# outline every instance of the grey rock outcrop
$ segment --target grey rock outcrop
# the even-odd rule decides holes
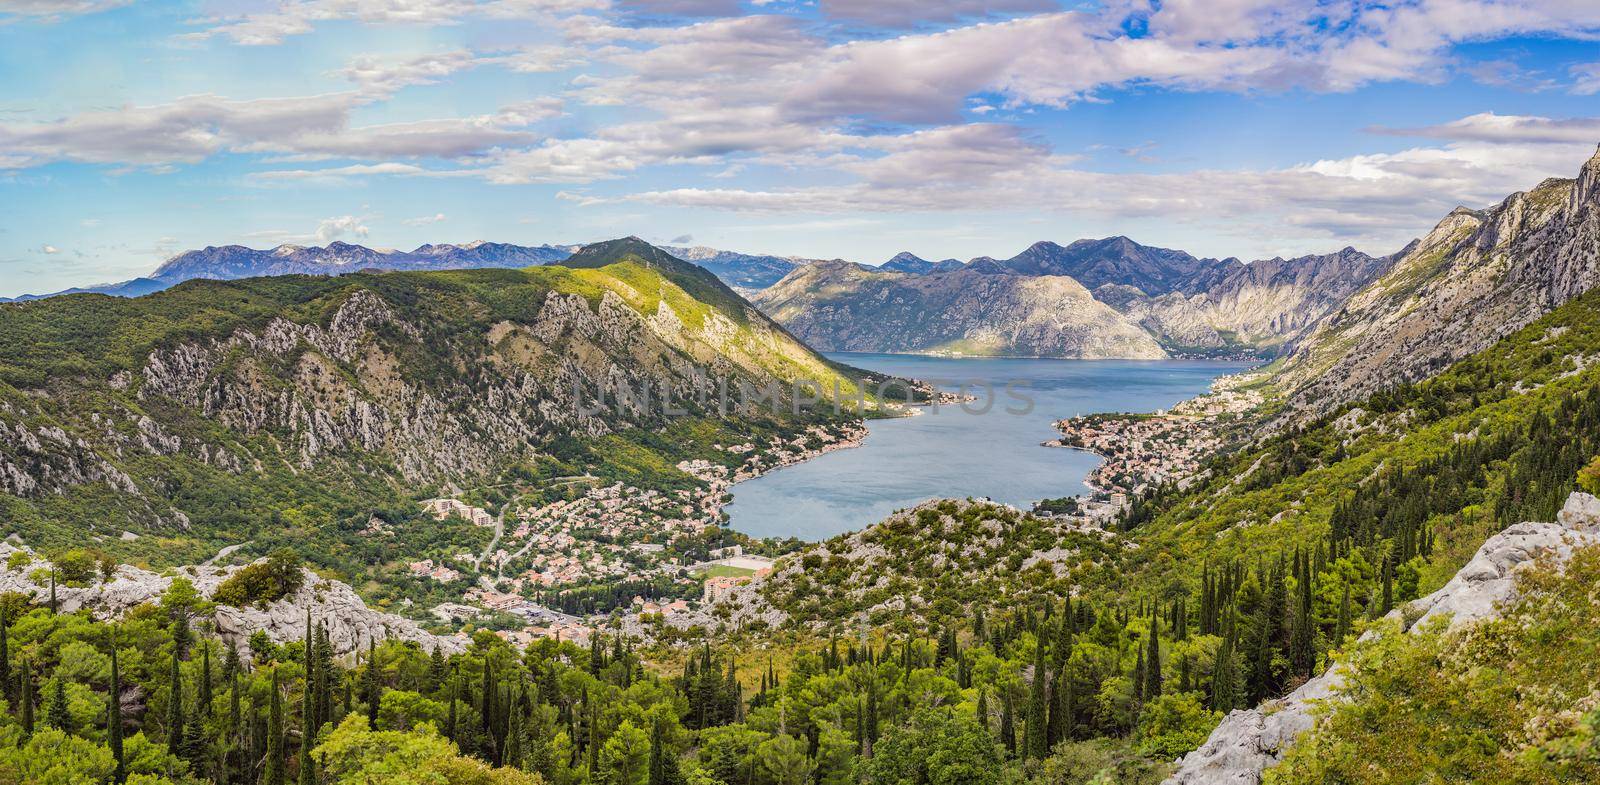
[[[1573,493],[1555,523],[1529,522],[1516,524],[1489,538],[1466,565],[1440,590],[1393,611],[1389,617],[1411,622],[1408,630],[1419,629],[1422,621],[1448,615],[1452,628],[1495,616],[1499,608],[1514,597],[1516,572],[1520,567],[1544,556],[1564,563],[1578,547],[1600,543],[1600,499],[1585,493]],[[1315,703],[1337,697],[1345,675],[1337,664],[1327,672],[1312,679],[1287,696],[1250,709],[1232,711],[1201,746],[1178,761],[1177,768],[1163,785],[1253,785],[1262,781],[1262,772],[1278,762],[1297,736],[1315,726]]]
[[[1529,191],[1513,194],[1495,207],[1481,211],[1457,208],[1383,274],[1320,322],[1294,350],[1280,376],[1280,386],[1289,394],[1285,420],[1305,420],[1398,383],[1422,380],[1528,324],[1600,282],[1600,155],[1599,151],[1583,167],[1576,179],[1548,179]]]
[[[302,584],[295,593],[263,607],[238,607],[216,604],[210,617],[214,630],[224,643],[237,646],[243,655],[249,655],[248,639],[257,631],[263,631],[277,644],[302,639],[307,609],[316,624],[325,625],[337,656],[344,657],[365,649],[370,642],[390,640],[413,641],[429,651],[438,648],[449,654],[465,649],[462,640],[429,633],[412,620],[372,609],[344,582],[326,579],[306,570]],[[96,578],[84,587],[56,586],[59,612],[68,613],[84,610],[101,619],[117,618],[138,605],[158,603],[173,580],[172,575],[160,574],[121,564],[108,581]],[[17,592],[31,596],[36,603],[48,601],[49,583],[32,577],[41,569],[49,570],[49,562],[36,559],[17,569],[0,567],[0,592]],[[199,566],[170,571],[191,581],[200,594],[209,598],[240,566],[214,567]],[[31,551],[9,543],[0,543],[0,564],[18,550],[33,555]]]

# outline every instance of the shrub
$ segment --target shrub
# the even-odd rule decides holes
[[[299,589],[303,581],[300,556],[287,549],[281,549],[270,555],[265,561],[252,564],[238,570],[218,587],[212,599],[216,602],[237,607],[242,607],[253,604],[263,606],[279,600]]]

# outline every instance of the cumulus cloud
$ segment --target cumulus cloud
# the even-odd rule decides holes
[[[980,142],[976,149],[994,153],[992,159],[975,161],[964,177],[919,180],[909,175],[920,162],[940,166],[965,158],[962,142],[979,139],[955,133],[923,133],[901,139],[900,148],[877,160],[853,167],[862,178],[850,184],[770,189],[679,188],[603,198],[571,194],[567,198],[588,205],[621,201],[748,213],[859,214],[863,213],[954,212],[981,208],[1085,214],[1109,220],[1152,219],[1204,226],[1221,234],[1247,235],[1251,242],[1304,242],[1309,236],[1393,249],[1426,230],[1457,204],[1484,207],[1551,174],[1570,176],[1593,150],[1593,142],[1527,145],[1482,141],[1454,143],[1444,148],[1419,147],[1395,153],[1352,156],[1268,170],[1208,170],[1155,174],[1095,172],[1075,167],[1071,160],[1049,156],[1043,148],[1019,137],[1008,143]]]
[[[327,218],[320,221],[313,235],[316,241],[324,244],[347,235],[357,238],[366,238],[369,234],[369,228],[364,224],[365,218],[346,215],[342,216]]]
[[[49,244],[44,244],[39,249],[43,254],[52,255],[60,252],[58,248]]]

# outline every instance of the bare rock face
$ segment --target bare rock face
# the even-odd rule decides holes
[[[336,656],[348,656],[366,648],[370,643],[388,640],[414,641],[429,651],[437,647],[448,654],[465,649],[461,639],[430,634],[414,621],[368,608],[350,586],[340,581],[325,579],[307,570],[299,591],[264,607],[239,608],[217,604],[210,619],[218,636],[226,644],[237,646],[243,656],[249,654],[248,640],[256,631],[264,631],[276,644],[304,638],[307,610],[316,624],[325,625]],[[174,578],[121,564],[109,580],[101,581],[98,577],[85,587],[56,586],[58,609],[65,614],[85,610],[102,619],[116,618],[138,605],[158,603]],[[47,602],[50,595],[48,580],[34,580],[38,570],[50,568],[48,561],[35,560],[17,569],[0,567],[0,592],[17,592],[29,595],[37,602]],[[203,596],[210,597],[239,567],[197,566],[173,571],[191,581]],[[10,543],[0,543],[0,565],[15,552],[33,553]]]
[[[1309,419],[1396,383],[1421,380],[1519,329],[1600,282],[1600,155],[1598,151],[1574,179],[1549,179],[1527,192],[1513,194],[1492,209],[1479,211],[1457,208],[1383,274],[1320,322],[1291,355],[1279,381],[1289,395],[1287,420]]]
[[[1516,571],[1523,565],[1545,556],[1564,563],[1578,547],[1600,543],[1600,499],[1585,493],[1573,493],[1555,523],[1518,523],[1489,538],[1465,567],[1437,592],[1392,611],[1389,617],[1414,621],[1408,629],[1419,629],[1418,622],[1448,614],[1454,627],[1495,616],[1503,605],[1514,596]],[[1341,667],[1336,665],[1287,696],[1264,703],[1253,709],[1231,711],[1202,746],[1179,760],[1176,772],[1165,781],[1165,785],[1228,785],[1261,783],[1263,771],[1278,762],[1294,739],[1314,726],[1313,702],[1334,697],[1345,679]]]
[[[1167,357],[1165,351],[1142,328],[1097,299],[1075,279],[1062,275],[1024,275],[975,269],[918,275],[869,268],[836,260],[805,265],[756,296],[755,303],[802,340],[825,351],[945,352],[983,356],[1032,356],[1089,359],[1121,358],[1154,359]]]

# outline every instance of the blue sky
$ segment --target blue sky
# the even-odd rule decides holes
[[[1600,4],[1589,0],[1118,0],[1081,4],[1034,0],[766,0],[238,0],[174,3],[109,0],[0,0],[0,297],[136,277],[184,248],[235,243],[256,247],[345,241],[405,249],[427,242],[579,243],[634,233],[657,241],[877,263],[904,249],[929,258],[1011,255],[1035,240],[1121,235],[1202,255],[1256,258],[1356,247],[1385,254],[1425,231],[1454,205],[1484,206],[1550,176],[1571,176],[1600,142]]]

